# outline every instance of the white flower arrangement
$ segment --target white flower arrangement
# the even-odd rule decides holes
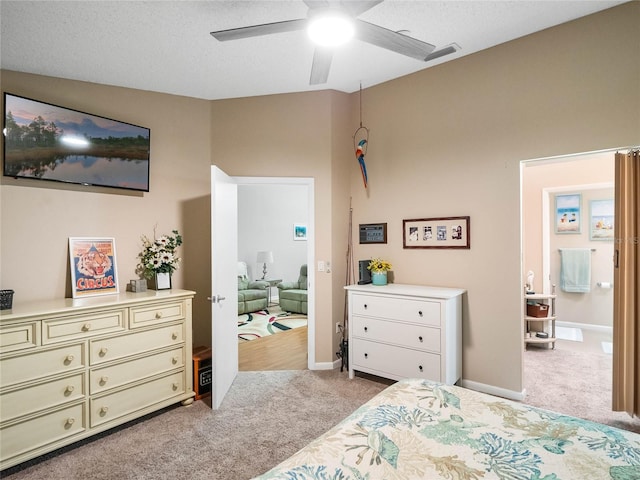
[[[171,274],[178,268],[181,260],[176,254],[176,250],[178,246],[182,245],[182,237],[177,230],[172,230],[173,235],[164,235],[151,241],[148,237],[143,235],[141,238],[143,245],[143,250],[138,256],[140,260],[136,271],[148,279],[152,278],[156,273],[167,273]]]

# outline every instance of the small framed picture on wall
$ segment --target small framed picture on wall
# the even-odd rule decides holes
[[[560,234],[579,234],[581,231],[581,194],[571,194],[569,195],[556,195],[555,200],[555,233]]]
[[[403,248],[408,249],[470,249],[470,216],[462,216],[460,217],[450,217],[430,218],[403,220]]]
[[[613,240],[614,236],[614,199],[605,199],[603,200],[590,200],[590,223],[589,227],[590,231],[590,240]]]
[[[293,240],[296,241],[302,241],[307,240],[307,226],[303,224],[294,224],[293,227]]]

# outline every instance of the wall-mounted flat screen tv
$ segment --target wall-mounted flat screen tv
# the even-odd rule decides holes
[[[143,127],[11,94],[4,93],[4,155],[3,174],[8,177],[38,179],[78,184],[126,189],[149,192],[150,129]]]

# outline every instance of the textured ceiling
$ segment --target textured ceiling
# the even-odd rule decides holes
[[[1,0],[0,5],[0,65],[4,69],[208,99],[218,99],[328,89],[352,92],[427,68],[620,4],[625,1],[465,1],[387,0],[362,14],[359,18],[436,45],[438,49],[456,42],[461,48],[457,53],[426,63],[355,40],[335,52],[327,84],[309,86],[309,77],[314,48],[303,31],[285,33],[220,43],[210,35],[211,31],[307,17],[308,8],[301,0],[225,1],[57,1]]]

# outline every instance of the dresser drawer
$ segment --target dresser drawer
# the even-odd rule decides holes
[[[100,334],[123,331],[125,327],[126,311],[127,310],[123,309],[87,315],[53,319],[43,320],[42,325],[43,344],[65,341],[72,339],[81,339]]]
[[[0,417],[3,422],[22,415],[28,414],[76,400],[85,398],[84,377],[84,373],[78,373],[71,376],[11,391],[0,395]]]
[[[184,343],[184,323],[173,324],[154,329],[140,331],[121,336],[107,338],[105,339],[94,339],[89,342],[90,356],[90,364],[94,365],[161,348]]]
[[[90,373],[90,393],[93,394],[128,383],[133,381],[165,372],[184,366],[184,347],[178,347],[178,348],[163,352],[153,354],[137,359],[103,368],[93,369]]]
[[[411,322],[420,323],[426,325],[439,327],[441,323],[440,311],[441,307],[439,302],[416,299],[354,294],[352,297],[352,305],[351,307],[353,315],[360,315],[397,320],[407,322]]]
[[[0,352],[5,353],[34,347],[39,344],[39,338],[40,330],[38,321],[34,321],[32,322],[0,328]]]
[[[153,306],[137,307],[131,308],[130,328],[132,329],[147,326],[161,322],[169,322],[184,319],[186,315],[186,305],[184,301],[178,301],[170,303],[164,303]]]
[[[1,387],[5,387],[15,383],[24,382],[62,373],[73,370],[86,365],[84,344],[75,344],[22,355],[3,358],[0,362],[0,377],[2,381]]]
[[[411,348],[429,351],[436,353],[440,353],[440,329],[421,325],[409,324],[401,324],[394,322],[368,317],[359,317],[353,316],[351,327],[353,336],[367,340],[383,342]]]
[[[90,400],[90,417],[91,428],[100,425],[126,415],[135,413],[136,411],[179,395],[185,392],[185,372],[181,371],[122,390]]]
[[[3,462],[9,460],[13,457],[80,433],[86,430],[85,411],[85,401],[26,421],[3,427],[0,431],[0,456]]]
[[[441,381],[440,368],[440,355],[421,351],[358,339],[354,339],[350,345],[352,368],[388,378],[398,379],[405,378],[422,378],[434,381]]]

